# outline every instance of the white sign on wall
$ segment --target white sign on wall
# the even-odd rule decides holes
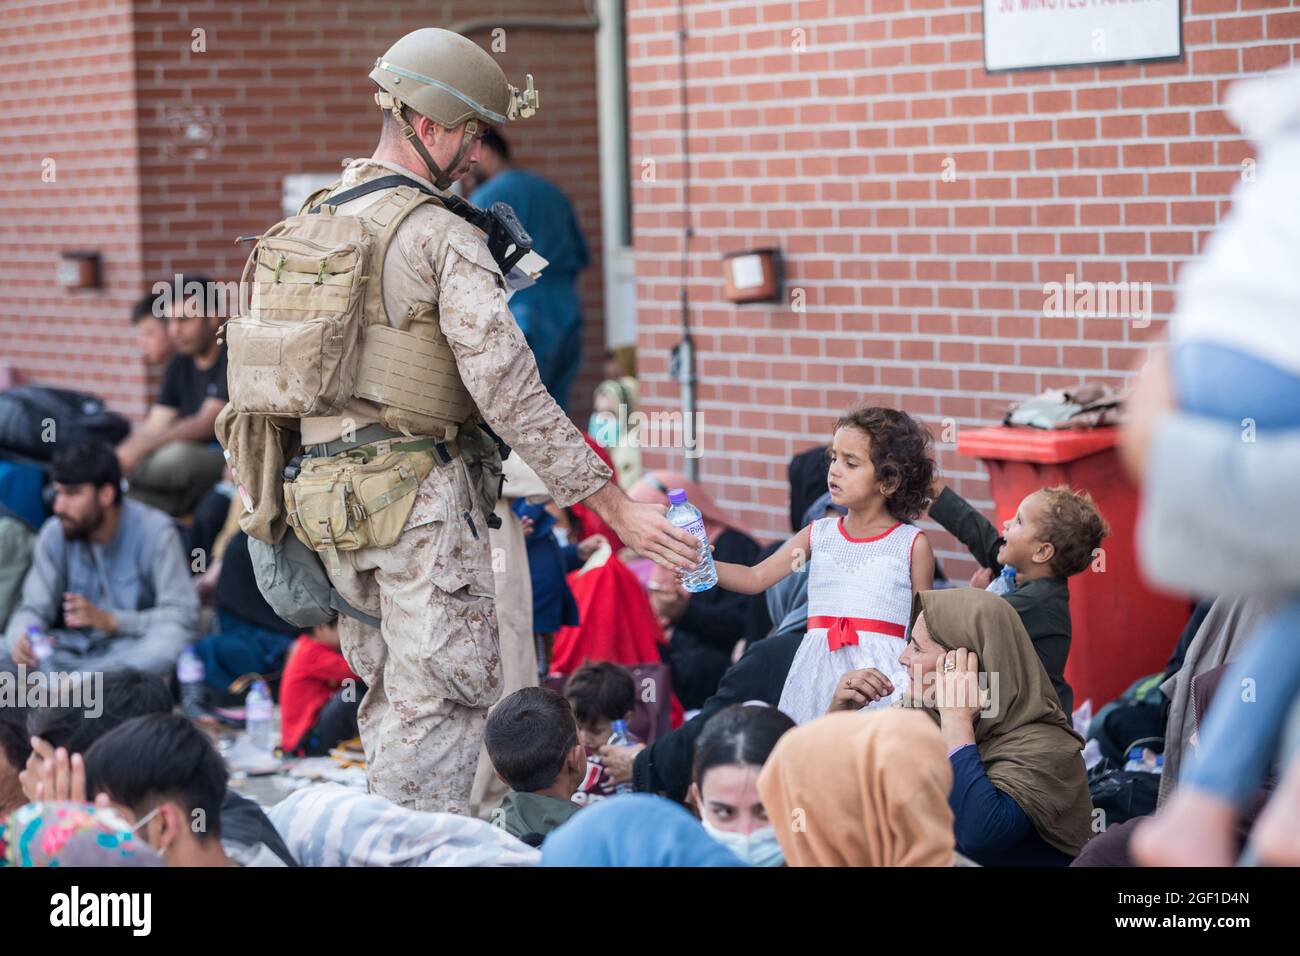
[[[1181,54],[1180,0],[984,0],[985,68],[990,71],[1173,58]]]

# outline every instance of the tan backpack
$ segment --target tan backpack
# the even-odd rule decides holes
[[[354,395],[417,414],[401,418],[423,421],[423,416],[451,423],[463,422],[474,410],[448,345],[437,329],[432,339],[389,327],[382,299],[382,271],[387,248],[400,223],[422,203],[441,200],[403,176],[386,176],[330,196],[337,183],[313,195],[299,214],[284,220],[263,233],[249,257],[240,283],[250,307],[227,323],[229,398],[237,413],[299,417],[340,415]],[[381,189],[389,194],[355,214],[338,214],[335,207]],[[414,394],[407,382],[420,383]]]

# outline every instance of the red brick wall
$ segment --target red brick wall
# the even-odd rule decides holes
[[[249,247],[234,245],[234,236],[258,233],[278,219],[285,175],[338,171],[341,158],[370,155],[381,122],[367,75],[375,58],[406,31],[493,14],[505,28],[505,51],[494,54],[514,83],[532,71],[543,100],[539,115],[507,130],[521,163],[548,176],[569,192],[596,259],[581,281],[587,322],[585,378],[573,392],[582,415],[597,377],[603,343],[598,157],[596,148],[595,37],[590,31],[545,32],[509,25],[511,15],[583,16],[580,0],[516,0],[485,7],[467,0],[433,5],[411,1],[322,4],[305,0],[211,0],[182,4],[161,0],[114,3],[114,15],[78,13],[104,4],[27,3],[8,22],[46,39],[31,49],[31,62],[10,62],[0,68],[5,94],[5,148],[39,185],[39,156],[60,156],[59,192],[9,187],[28,209],[32,235],[8,234],[4,241],[22,248],[23,271],[11,273],[13,256],[0,256],[0,346],[25,371],[51,381],[78,382],[135,415],[144,410],[151,393],[131,344],[129,305],[156,278],[194,269],[219,280],[237,280]],[[60,242],[103,250],[115,285],[106,295],[50,301],[49,247]],[[121,207],[97,208],[88,219],[75,212],[74,197],[106,178],[117,157],[140,185]],[[73,56],[77,85],[26,104],[21,97],[50,84],[33,82],[38,56]],[[81,369],[70,370],[62,357],[72,335],[85,336],[83,299],[103,331]],[[93,121],[78,158],[55,107],[68,107],[70,97]],[[86,31],[113,29],[112,56]],[[486,48],[493,39],[488,26],[471,35]],[[129,270],[122,258],[122,243],[136,250]],[[18,295],[9,290],[20,274],[28,286]],[[202,30],[203,52],[194,50],[195,30]],[[138,175],[134,151],[136,123],[139,128]]]
[[[139,295],[142,273],[130,2],[126,0],[81,0],[77,2],[6,3],[0,41],[0,241],[0,362],[26,377],[113,395],[134,412],[130,399],[145,389],[144,373],[137,361],[128,320],[131,305]],[[55,283],[60,252],[99,250],[103,257],[103,290],[65,294]]]
[[[793,453],[828,440],[829,425],[845,407],[862,400],[903,408],[938,429],[945,418],[962,427],[995,423],[1012,400],[1085,380],[1120,385],[1145,344],[1162,337],[1178,270],[1220,220],[1250,149],[1222,113],[1225,88],[1237,77],[1292,63],[1300,46],[1300,11],[1289,0],[1184,0],[1184,59],[1156,65],[1041,70],[989,76],[983,69],[980,0],[845,0],[716,2],[687,2],[693,221],[689,281],[704,423],[703,480],[755,532],[788,534],[786,463]],[[667,377],[667,351],[678,338],[682,204],[676,0],[630,0],[628,18],[640,369],[647,408],[679,408],[678,386]],[[1153,282],[1155,322],[1141,330],[1125,319],[1057,319],[1043,316],[1043,285],[1070,272],[1080,280]],[[733,306],[721,300],[723,253],[763,244],[782,247],[788,287],[803,289],[808,307]],[[984,470],[941,445],[940,466],[961,492],[983,506],[989,499]],[[935,534],[937,550],[953,572],[973,569],[951,537]],[[649,464],[682,464],[681,451],[646,454]],[[956,182],[940,180],[946,157],[955,159]],[[655,160],[655,182],[638,177],[646,159]],[[804,51],[791,50],[796,28],[803,31]]]

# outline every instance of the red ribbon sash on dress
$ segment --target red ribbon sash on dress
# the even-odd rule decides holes
[[[808,629],[826,628],[829,650],[833,652],[843,647],[858,644],[858,631],[865,631],[900,638],[905,637],[905,627],[892,622],[852,617],[814,616],[808,619]]]

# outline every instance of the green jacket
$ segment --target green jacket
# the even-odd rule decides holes
[[[511,790],[506,794],[494,815],[494,822],[516,838],[534,832],[544,836],[567,820],[581,808],[572,802],[534,793],[522,793]]]

